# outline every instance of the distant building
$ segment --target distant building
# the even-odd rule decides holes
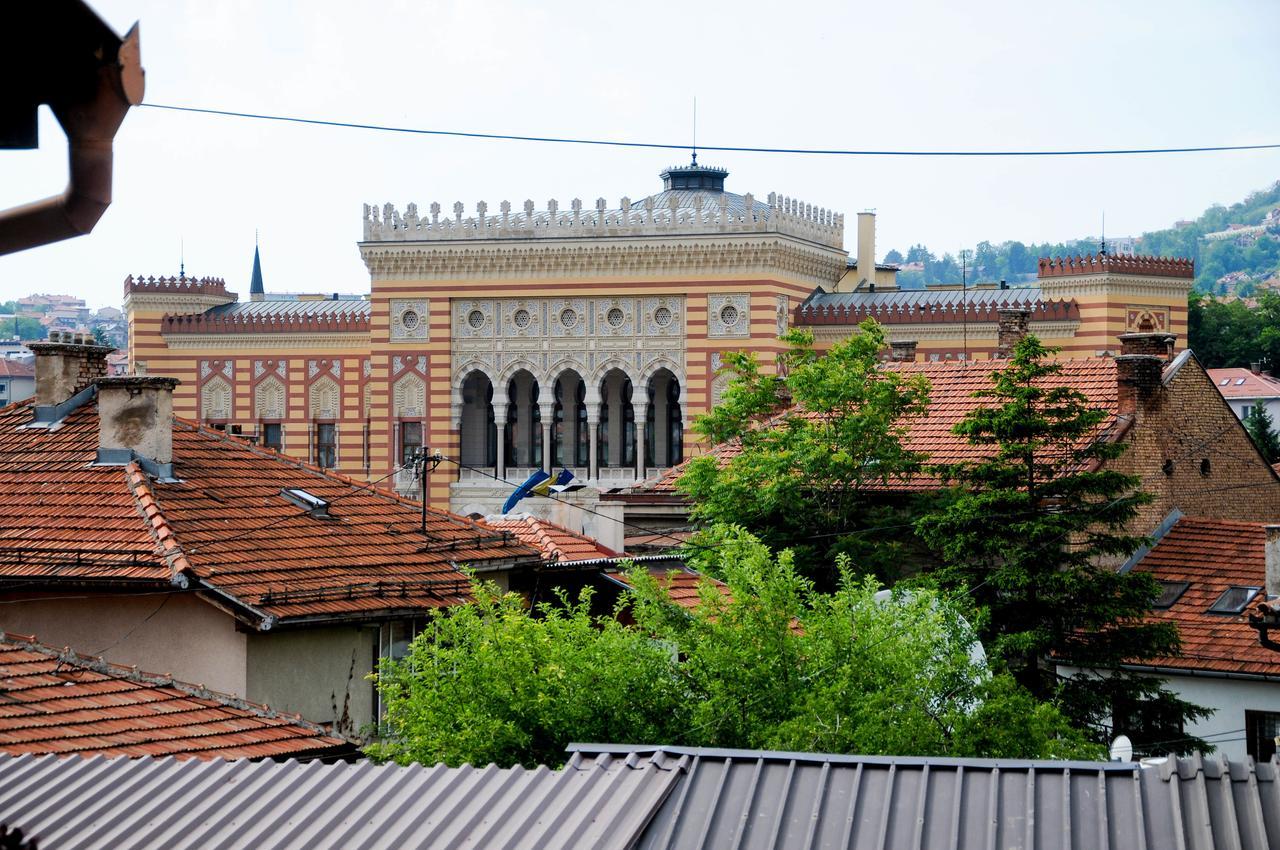
[[[1110,237],[1106,238],[1106,249],[1108,254],[1122,256],[1137,256],[1138,252],[1138,239],[1128,236],[1122,237]]]
[[[32,365],[19,359],[6,357],[0,360],[0,407],[15,402],[24,401],[35,394],[35,373]]]
[[[1255,406],[1261,405],[1272,418],[1276,428],[1280,430],[1280,380],[1256,367],[1251,369],[1239,368],[1206,369],[1208,375],[1233,412],[1242,420],[1248,417]]]

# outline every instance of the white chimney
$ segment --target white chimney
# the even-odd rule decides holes
[[[1265,549],[1265,592],[1267,596],[1275,596],[1280,597],[1280,525],[1268,523],[1265,527],[1266,536]]]
[[[857,253],[857,259],[856,274],[858,279],[855,283],[855,288],[865,282],[874,286],[876,280],[875,271],[875,212],[858,212]]]
[[[136,460],[149,474],[159,478],[172,478],[173,389],[180,382],[174,378],[151,376],[117,376],[98,379],[99,441],[97,459],[98,464],[122,465]]]

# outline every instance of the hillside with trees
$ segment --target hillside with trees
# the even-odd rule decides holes
[[[1280,216],[1272,213],[1280,207],[1280,181],[1229,206],[1214,204],[1194,220],[1178,221],[1176,226],[1143,234],[1138,240],[1139,253],[1190,258],[1196,262],[1196,291],[1212,294],[1250,296],[1267,280],[1280,280]],[[970,283],[1006,280],[1011,283],[1028,282],[1036,277],[1038,258],[1096,253],[1100,243],[1093,237],[1060,243],[980,242],[975,249],[937,256],[922,244],[913,245],[905,252],[890,250],[884,261],[910,266],[899,273],[899,283],[905,288],[919,288],[932,283],[960,283],[963,275]],[[1239,235],[1206,239],[1207,234],[1220,234],[1232,229],[1240,229]]]

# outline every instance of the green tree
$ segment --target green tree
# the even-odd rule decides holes
[[[880,368],[880,354],[886,345],[883,328],[867,320],[855,335],[834,345],[823,357],[816,356],[809,331],[792,331],[784,338],[791,347],[780,359],[776,373],[766,374],[751,353],[726,354],[725,363],[734,376],[720,405],[694,422],[699,434],[713,445],[736,443],[741,452],[724,463],[714,454],[693,459],[677,485],[693,502],[692,516],[701,522],[742,525],[776,550],[792,549],[803,572],[826,590],[835,585],[835,555],[848,552],[863,569],[895,578],[903,540],[912,540],[901,513],[905,506],[884,499],[884,485],[912,476],[924,458],[903,446],[907,418],[924,412],[928,386],[921,376],[908,377]],[[868,538],[866,529],[899,525],[899,537],[883,533]]]
[[[94,341],[99,345],[108,345],[109,343],[105,330],[101,325],[94,325],[91,331]]]
[[[897,249],[892,249],[884,256],[884,262],[890,264],[899,264],[903,262],[903,255]]]
[[[1245,427],[1254,443],[1268,464],[1274,464],[1280,461],[1280,437],[1274,429],[1273,419],[1266,409],[1265,401],[1259,400],[1253,404],[1249,414],[1244,420]]]
[[[797,572],[787,552],[775,557],[761,542],[739,529],[717,528],[721,543],[714,555],[729,590],[704,582],[695,610],[679,609],[646,570],[632,570],[634,626],[588,615],[589,592],[576,602],[527,609],[520,598],[477,583],[472,603],[436,613],[403,661],[383,663],[378,683],[387,706],[384,738],[366,750],[375,758],[432,763],[559,764],[568,742],[586,740],[879,754],[966,755],[997,757],[1096,757],[1099,749],[1073,730],[1053,705],[1036,703],[1007,676],[993,676],[974,651],[974,631],[955,602],[934,591],[884,594],[877,584],[857,577],[842,558],[838,591],[822,594]]]
[[[1208,715],[1205,710],[1177,698],[1158,681],[1126,671],[1123,661],[1177,655],[1180,646],[1176,625],[1146,619],[1159,588],[1147,573],[1118,573],[1113,564],[1139,547],[1145,539],[1126,530],[1149,499],[1136,478],[1105,466],[1124,451],[1125,444],[1105,439],[1102,430],[1113,414],[1092,406],[1084,395],[1060,381],[1061,367],[1037,338],[1028,335],[1017,346],[1007,365],[992,374],[993,387],[976,395],[988,402],[975,408],[953,430],[987,451],[979,459],[938,469],[957,485],[946,504],[918,520],[918,531],[943,561],[935,576],[944,587],[966,591],[989,613],[982,637],[1015,678],[1038,702],[1058,702],[1076,725],[1100,730],[1111,717],[1113,730],[1128,733],[1138,745],[1176,738],[1183,721]],[[1092,672],[1071,677],[1059,673],[1059,662]],[[1181,748],[1204,747],[1205,743],[1188,737]]]

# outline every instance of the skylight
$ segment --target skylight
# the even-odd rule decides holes
[[[331,518],[328,512],[329,502],[301,488],[285,488],[280,491],[280,495],[290,502],[308,511],[313,518]]]
[[[1253,586],[1233,586],[1224,591],[1208,610],[1210,613],[1221,614],[1238,614],[1242,612],[1259,592],[1261,588]]]
[[[1244,384],[1247,380],[1244,378],[1237,378],[1235,382],[1236,386],[1240,386]]]
[[[1223,378],[1219,383],[1220,386],[1229,386],[1231,378]]]
[[[1181,596],[1189,586],[1189,582],[1181,581],[1162,581],[1158,582],[1162,588],[1160,594],[1153,603],[1152,607],[1157,610],[1164,610],[1170,608]]]

